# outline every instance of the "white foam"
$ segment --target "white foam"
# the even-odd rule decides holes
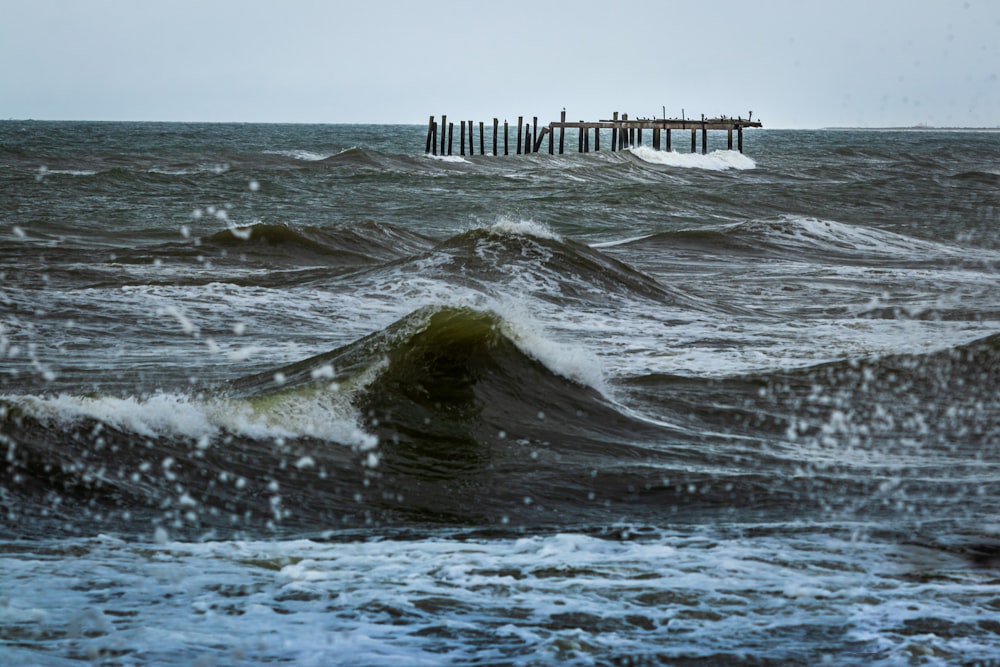
[[[501,235],[529,236],[551,240],[562,241],[562,237],[546,225],[531,219],[515,218],[504,216],[500,216],[494,223],[486,228],[490,233]]]
[[[965,662],[996,653],[995,635],[977,625],[989,616],[993,571],[970,569],[952,554],[901,546],[897,541],[830,536],[819,527],[746,537],[696,528],[628,540],[611,540],[570,533],[514,539],[450,539],[428,535],[419,539],[321,543],[304,539],[176,543],[161,529],[148,544],[93,539],[19,543],[16,549],[0,548],[0,572],[5,574],[0,619],[33,638],[17,647],[0,645],[0,663],[9,664],[66,664],[82,655],[101,656],[113,650],[164,665],[190,664],[192,654],[207,663],[404,665],[461,663],[604,664],[626,654],[643,663],[668,662],[673,654],[715,660],[722,654],[776,663],[793,662],[807,654],[823,665],[823,653],[833,657],[830,664],[848,664],[859,655],[880,656],[876,664],[910,664],[916,648]],[[907,620],[946,619],[970,632],[940,634],[904,632]],[[87,583],[99,575],[102,595],[97,600]],[[854,648],[845,661],[839,658],[846,641]],[[773,642],[775,627],[790,640]]]
[[[267,150],[263,152],[266,154],[273,154],[305,161],[320,161],[332,157],[332,154],[326,153],[319,153],[312,151],[301,149],[294,149],[292,150]]]
[[[462,156],[448,155],[443,155],[425,154],[424,156],[429,159],[452,163],[469,163],[469,161]]]
[[[740,170],[747,170],[756,168],[756,162],[751,158],[737,151],[727,150],[717,150],[705,155],[698,153],[679,153],[675,151],[660,151],[647,146],[637,146],[627,149],[636,157],[646,162],[684,168],[692,168],[719,171],[723,171],[731,169]]]
[[[334,386],[327,391],[319,390],[308,392],[293,390],[258,402],[223,398],[200,399],[177,393],[158,393],[146,398],[89,397],[64,394],[50,397],[28,396],[3,396],[4,400],[15,404],[45,423],[70,424],[89,417],[116,429],[132,432],[145,437],[180,437],[209,443],[225,432],[258,439],[310,437],[370,450],[377,444],[377,438],[363,431],[359,425],[359,417],[350,404],[347,397]]]

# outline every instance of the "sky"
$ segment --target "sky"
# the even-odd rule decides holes
[[[482,121],[538,116],[541,123],[556,120],[564,107],[570,120],[599,120],[619,111],[634,117],[686,116],[752,115],[773,129],[848,126],[1000,126],[1000,0],[764,0],[696,2],[691,0],[565,1],[397,0],[0,0],[0,119],[338,123],[426,123],[430,115]]]

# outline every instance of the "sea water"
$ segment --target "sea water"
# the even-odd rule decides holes
[[[997,664],[1000,653],[1000,463],[1000,241],[997,237],[1000,133],[931,131],[747,131],[744,155],[713,142],[707,155],[651,150],[506,156],[424,156],[422,126],[57,123],[0,121],[0,662],[11,665],[492,664]]]

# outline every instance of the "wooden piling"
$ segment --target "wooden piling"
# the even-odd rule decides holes
[[[743,128],[741,123],[737,128],[738,136],[738,149],[741,154],[743,153]]]
[[[692,127],[691,130],[691,153],[697,153],[697,132],[696,128]]]
[[[462,120],[460,123],[460,155],[465,157],[465,147],[466,125],[466,121]]]
[[[432,140],[433,132],[434,120],[434,116],[430,116],[427,134],[425,154],[431,153]]]
[[[446,128],[447,130],[446,120],[447,116],[442,114],[440,128],[441,132],[441,144],[440,153],[442,156],[446,155]]]
[[[509,155],[509,123],[505,119],[504,124],[504,154],[505,156]]]
[[[468,133],[469,155],[471,156],[475,154],[474,147],[474,138],[473,123],[472,119],[467,121]]]
[[[665,146],[664,150],[668,152],[672,150],[671,143],[671,129],[666,127],[665,131]]]
[[[493,118],[493,155],[497,157],[498,151],[498,118]]]
[[[701,126],[702,148],[702,155],[707,154],[707,130],[705,122],[703,118]]]
[[[566,118],[566,112],[564,109],[561,113],[561,124],[560,129],[559,152],[560,155],[564,154],[565,138],[565,128],[564,126]]]
[[[484,144],[484,122],[480,121],[479,124],[480,148],[480,155],[485,155]]]
[[[516,154],[521,156],[522,152],[522,134],[523,116],[518,116],[517,127],[517,141]]]
[[[532,136],[536,145],[539,139],[538,128],[538,117],[534,115],[532,126]],[[532,147],[532,152],[538,152],[537,145]]]
[[[618,128],[617,126],[618,122],[619,112],[615,111],[613,114],[613,122],[611,140],[611,151],[614,152],[617,150],[618,136]]]
[[[550,155],[554,155],[554,132],[549,131],[548,151]]]
[[[653,128],[653,150],[659,151],[661,147],[661,143],[660,128]]]
[[[594,148],[595,152],[600,152],[600,128],[595,126],[594,130],[595,134],[594,139]]]
[[[730,152],[733,148],[733,131],[731,127],[727,131],[727,147]]]
[[[448,148],[447,155],[450,156],[453,154],[453,133],[454,123],[449,122],[448,127]]]

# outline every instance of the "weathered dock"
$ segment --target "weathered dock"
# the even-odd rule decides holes
[[[708,131],[726,131],[728,150],[733,150],[735,131],[739,153],[743,153],[743,129],[762,127],[761,121],[752,119],[752,111],[746,117],[686,118],[647,118],[629,119],[628,115],[614,112],[612,119],[593,121],[567,121],[564,109],[560,119],[539,127],[537,116],[532,117],[532,122],[526,124],[524,115],[518,117],[514,135],[517,155],[540,152],[547,139],[547,152],[552,155],[556,152],[555,139],[558,130],[558,154],[564,154],[566,129],[577,129],[578,152],[584,153],[601,150],[601,130],[610,130],[610,151],[618,151],[643,144],[643,131],[651,132],[651,145],[654,150],[673,150],[673,131],[690,132],[691,153],[697,152],[699,132],[701,139],[701,153],[707,153]],[[442,115],[439,122],[431,115],[429,119],[426,143],[426,154],[453,155],[455,122],[448,122],[446,115]],[[461,120],[459,124],[459,155],[474,155],[476,146],[475,138],[476,122]],[[511,124],[505,119],[502,129],[503,155],[509,155],[511,150]],[[492,118],[492,155],[499,155],[500,125],[498,118]],[[478,146],[480,155],[486,155],[486,123],[478,122]]]

